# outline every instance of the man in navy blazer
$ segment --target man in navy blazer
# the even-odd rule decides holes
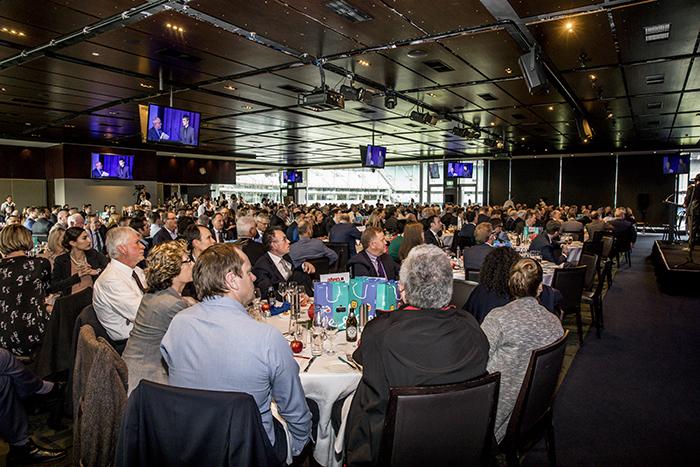
[[[440,237],[440,233],[441,233],[443,229],[443,225],[440,216],[434,215],[427,219],[427,224],[428,228],[424,232],[425,243],[435,245],[441,248],[444,246]]]
[[[566,255],[569,249],[565,246],[560,252],[560,246],[557,240],[559,235],[560,223],[556,221],[549,221],[546,225],[544,233],[543,232],[533,239],[529,247],[529,251],[539,251],[543,260],[549,261],[558,265],[566,261]]]
[[[329,236],[329,241],[335,243],[344,243],[348,244],[349,253],[349,257],[356,255],[356,249],[355,244],[357,240],[361,239],[361,233],[350,221],[350,216],[348,213],[339,214],[339,222],[330,229]]]
[[[353,272],[353,277],[383,277],[390,280],[398,280],[399,276],[399,268],[394,261],[387,253],[387,247],[385,237],[383,231],[374,227],[369,227],[362,233],[361,242],[364,250],[348,261],[348,266]]]
[[[263,234],[263,243],[266,253],[256,261],[252,271],[255,276],[255,286],[260,289],[262,298],[266,300],[270,286],[277,290],[279,284],[285,282],[294,282],[305,286],[307,295],[313,296],[313,284],[309,275],[315,272],[314,266],[307,262],[302,263],[301,267],[294,268],[289,252],[290,243],[283,230],[278,227],[271,227]]]
[[[300,221],[298,225],[298,241],[290,245],[290,250],[289,254],[292,259],[293,264],[295,268],[301,266],[305,260],[327,257],[329,261],[329,265],[335,264],[338,258],[338,254],[333,250],[324,245],[322,241],[318,239],[312,238],[313,231],[313,227],[308,221]]]
[[[464,250],[464,265],[465,271],[479,271],[486,257],[494,249],[491,245],[493,231],[491,223],[483,222],[476,226],[474,234],[476,245],[473,246]]]

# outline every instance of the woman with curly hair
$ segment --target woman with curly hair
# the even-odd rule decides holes
[[[137,312],[133,328],[122,356],[129,370],[129,393],[137,386],[141,379],[146,379],[167,385],[168,379],[167,371],[162,363],[160,351],[160,343],[172,319],[179,311],[194,304],[194,300],[181,295],[186,284],[192,281],[193,261],[183,241],[178,240],[160,243],[153,248],[146,260],[147,266],[145,273],[149,289],[143,297]]]

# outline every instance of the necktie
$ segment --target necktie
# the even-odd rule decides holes
[[[222,239],[221,232],[219,231],[215,231],[216,235],[216,239],[217,243],[222,243]]]
[[[282,259],[280,263],[284,272],[284,277],[285,281],[288,280],[291,275],[292,272],[286,260]]]
[[[387,278],[385,270],[380,258],[378,256],[377,261],[377,267],[378,277],[382,277]]]
[[[140,280],[140,279],[136,271],[132,271],[132,276],[141,292],[145,294],[147,292],[146,291]]]

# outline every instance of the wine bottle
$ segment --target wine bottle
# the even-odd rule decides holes
[[[354,342],[357,340],[358,330],[358,323],[357,318],[355,314],[355,307],[350,307],[349,313],[346,322],[346,338],[347,342]]]

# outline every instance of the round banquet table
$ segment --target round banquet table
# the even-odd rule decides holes
[[[341,331],[332,335],[334,354],[330,356],[325,352],[314,361],[306,372],[303,371],[310,361],[311,353],[309,342],[309,332],[305,330],[303,335],[304,349],[300,354],[295,355],[295,359],[300,367],[300,378],[306,397],[316,402],[319,408],[319,418],[316,439],[316,444],[313,454],[316,461],[323,466],[340,466],[341,462],[337,461],[334,454],[334,446],[336,437],[331,424],[331,415],[332,407],[335,402],[352,394],[355,390],[361,378],[361,372],[340,361],[338,357],[346,358],[346,353],[352,354],[356,348],[356,343],[350,343],[345,341],[345,332]],[[267,319],[267,323],[272,325],[286,336],[289,326],[289,315],[282,314]],[[324,341],[324,348],[328,344]]]

